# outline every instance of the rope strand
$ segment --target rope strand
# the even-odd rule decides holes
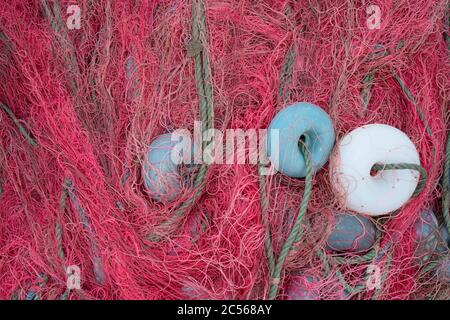
[[[313,168],[312,167],[312,159],[309,151],[303,143],[299,143],[299,147],[304,157],[306,167],[305,188],[298,214],[293,227],[287,239],[283,245],[272,276],[272,282],[269,293],[269,299],[272,300],[276,298],[278,294],[280,279],[281,274],[284,268],[285,261],[293,246],[294,242],[300,240],[299,232],[302,220],[306,213],[307,207],[311,193],[312,187]]]
[[[35,139],[33,139],[27,129],[23,126],[9,107],[5,104],[0,102],[0,106],[13,122],[17,127],[24,138],[34,147],[38,146],[38,145]]]
[[[192,2],[192,34],[193,38],[191,42],[188,46],[188,55],[195,58],[195,74],[200,111],[202,122],[202,135],[214,126],[214,120],[211,72],[209,64],[209,58],[207,52],[207,37],[205,13],[204,4],[202,0]],[[161,241],[163,235],[171,232],[173,228],[177,228],[180,221],[185,216],[186,212],[197,200],[203,192],[205,185],[205,178],[209,168],[208,164],[202,163],[199,168],[194,182],[193,188],[195,191],[192,197],[185,201],[176,209],[171,218],[165,221],[159,226],[158,231],[148,234],[147,239],[152,242],[157,242]],[[205,148],[213,141],[206,141],[202,138],[202,155]]]
[[[415,170],[419,172],[421,176],[421,177],[413,194],[413,196],[417,196],[423,189],[425,187],[428,176],[428,175],[425,169],[421,166],[416,164],[410,163],[398,163],[394,164],[376,164],[371,168],[376,171],[391,170]]]

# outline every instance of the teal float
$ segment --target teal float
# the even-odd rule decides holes
[[[184,252],[185,253],[189,252],[195,248],[197,242],[205,231],[207,227],[207,219],[200,214],[196,212],[194,214],[190,214],[187,218],[181,230],[182,230],[181,234],[174,236],[172,241],[170,250],[168,252],[168,256],[175,256]]]
[[[311,154],[313,170],[315,172],[323,166],[327,161],[334,144],[335,138],[335,134],[332,121],[328,114],[318,106],[307,102],[300,102],[286,107],[276,114],[269,127],[267,142],[267,154],[272,163],[277,171],[294,178],[301,178],[306,176],[306,167],[304,158],[298,146],[300,140],[304,140],[307,147]],[[273,138],[278,133],[279,143]]]
[[[150,144],[145,155],[143,163],[142,172],[144,183],[148,193],[153,200],[161,202],[167,202],[175,200],[180,194],[183,186],[183,182],[178,168],[182,160],[189,161],[192,159],[183,159],[183,150],[191,150],[191,144],[187,140],[183,140],[182,137],[174,138],[172,134],[168,133],[159,136]],[[188,155],[193,153],[193,149]]]
[[[440,229],[440,233],[441,237],[443,240],[447,245],[447,247],[450,247],[450,235],[445,225],[442,225]]]
[[[355,214],[347,213],[337,213],[335,216],[336,218],[334,226],[327,238],[326,243],[326,249],[339,252],[345,251],[352,252],[359,252],[366,251],[372,247],[375,241],[375,234],[376,230],[374,225],[370,219],[364,216]]]
[[[311,275],[305,274],[293,274],[285,290],[286,300],[320,300],[320,291],[319,289],[321,284],[320,279]]]
[[[414,227],[416,246],[415,256],[417,261],[420,266],[424,266],[428,261],[434,261],[430,258],[434,255],[436,257],[443,257],[437,263],[437,265],[433,271],[439,281],[448,284],[450,283],[450,269],[449,246],[449,235],[447,230],[444,225],[439,228],[437,219],[434,213],[431,209],[427,209],[422,211],[419,217],[415,222]]]
[[[433,253],[441,250],[442,242],[439,230],[438,222],[433,210],[427,209],[421,212],[419,216],[414,225],[414,227],[416,246],[415,256],[419,264],[423,264],[429,261]]]
[[[445,283],[450,284],[450,258],[449,254],[450,244],[450,236],[447,229],[445,225],[442,225],[440,229],[441,239],[442,237],[443,244],[438,252],[440,254],[446,255],[440,262],[438,265],[436,272],[438,278],[441,282]]]
[[[450,257],[448,256],[444,258],[439,264],[436,271],[436,274],[439,280],[443,283],[450,284]]]

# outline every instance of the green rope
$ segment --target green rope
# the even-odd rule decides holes
[[[3,110],[9,117],[17,127],[24,138],[34,147],[38,145],[36,141],[33,139],[28,131],[20,122],[9,107],[5,104],[0,102],[0,106]]]
[[[164,229],[169,228],[178,223],[185,213],[187,209],[191,206],[204,190],[204,184],[201,184],[205,175],[207,170],[207,166],[202,165],[199,170],[199,173],[196,180],[195,179],[194,188],[196,190],[193,196],[189,199],[183,202],[174,213],[172,217],[160,224],[160,228],[164,230]],[[149,234],[147,237],[148,240],[152,242],[157,242],[161,241],[162,237],[156,234]]]
[[[196,1],[193,1],[192,10],[192,25],[193,43],[198,44],[198,49],[195,53],[195,72],[199,103],[202,122],[202,129],[203,133],[213,125],[210,121],[210,110],[212,110],[212,93],[210,84],[206,84],[206,81],[211,81],[210,77],[209,64],[206,49],[206,43],[201,41],[205,41],[206,35],[204,35],[206,26],[204,25],[205,21],[203,5],[203,1],[200,0],[198,5]],[[203,140],[203,149],[208,144]],[[197,12],[197,5],[201,8]],[[204,34],[201,36],[201,31]]]
[[[334,275],[336,276],[338,280],[343,286],[346,291],[352,294],[355,294],[361,292],[365,289],[364,285],[359,284],[354,287],[348,284],[343,275],[337,267],[334,271]],[[331,266],[329,262],[328,261],[326,253],[322,250],[318,250],[317,249],[316,254],[318,256],[322,263],[324,267],[324,271],[326,276],[329,276],[331,273]]]
[[[268,211],[269,205],[269,201],[267,195],[266,185],[266,181],[265,177],[262,173],[264,166],[261,164],[258,171],[259,175],[260,198],[262,218],[263,223],[265,227],[265,250],[268,261],[269,269],[269,274],[272,275],[274,271],[275,265],[275,260],[274,253],[270,231],[269,216]]]
[[[46,275],[40,274],[37,279],[35,283],[36,283],[38,287],[43,288],[44,288],[48,281],[48,277]],[[32,291],[28,291],[26,296],[26,300],[41,300],[41,298],[37,292]]]
[[[3,186],[5,179],[2,177],[3,173],[3,164],[6,163],[6,155],[9,154],[9,147],[4,154],[5,150],[1,150],[3,151],[2,153],[3,156],[2,157],[0,160],[0,198],[1,198],[4,191]]]
[[[258,167],[259,182],[260,194],[261,216],[265,229],[265,251],[268,262],[268,267],[271,278],[271,282],[273,282],[273,276],[276,266],[276,258],[275,258],[270,229],[269,216],[269,201],[266,188],[266,177],[262,174],[264,166],[261,163]],[[295,52],[291,46],[286,55],[280,73],[280,84],[278,92],[278,100],[284,102],[288,100],[290,93],[288,85],[291,82],[293,66],[295,58]],[[298,234],[293,241],[297,242],[300,240]]]
[[[378,229],[376,232],[376,242],[373,248],[372,249],[361,256],[355,256],[350,258],[339,256],[333,256],[334,261],[339,265],[351,265],[362,264],[367,263],[373,260],[377,255],[377,253],[379,249],[381,238],[381,233]]]
[[[75,100],[78,97],[79,87],[77,83],[74,79],[78,79],[81,72],[79,68],[75,52],[73,46],[70,41],[63,19],[61,9],[57,1],[53,1],[53,8],[50,7],[47,0],[42,0],[43,8],[46,16],[49,21],[52,28],[55,32],[57,41],[62,49],[68,53],[62,58],[64,58],[67,69],[73,76],[66,77]]]
[[[205,10],[203,0],[199,0],[199,11],[198,15],[199,19],[198,28],[199,31],[197,40],[199,40],[202,45],[201,56],[201,60],[203,68],[203,83],[205,96],[207,104],[205,105],[207,117],[205,119],[207,122],[207,129],[213,128],[213,121],[214,117],[213,112],[213,99],[212,80],[211,71],[209,63],[209,58],[207,52],[207,42],[208,44],[207,36],[206,23]],[[197,28],[193,25],[193,31]],[[198,55],[197,54],[196,59],[197,59]],[[194,8],[195,10],[195,3]]]
[[[393,252],[391,251],[390,251],[387,258],[386,264],[383,269],[383,271],[384,271],[380,280],[380,288],[376,288],[373,295],[371,299],[373,300],[377,300],[382,290],[382,286],[386,279],[388,274],[388,271],[390,267],[392,260],[393,256]]]
[[[96,280],[98,284],[103,285],[105,276],[99,253],[99,252],[93,231],[89,222],[89,220],[77,198],[73,184],[71,180],[67,179],[65,181],[65,189],[69,197],[79,216],[81,221],[84,228],[88,231],[91,242],[91,250],[93,257],[93,272]]]
[[[55,228],[55,232],[57,244],[57,251],[59,258],[63,261],[65,261],[65,256],[62,243],[62,231],[60,222],[58,221],[56,224]]]
[[[367,109],[368,105],[370,101],[370,96],[373,85],[374,75],[375,77],[375,72],[371,71],[364,77],[363,82],[364,85],[361,91],[362,108],[364,113]]]
[[[282,68],[280,72],[280,84],[278,92],[278,96],[280,100],[284,102],[288,100],[290,97],[289,83],[291,82],[292,78],[292,72],[295,59],[295,53],[293,48],[291,47],[286,54]]]
[[[431,271],[435,270],[435,269],[439,264],[439,262],[437,261],[431,261],[423,268],[422,268],[420,273],[423,274],[425,274]]]
[[[193,38],[187,47],[188,55],[195,58],[195,74],[200,111],[202,122],[202,135],[214,126],[213,98],[212,89],[211,71],[207,51],[207,36],[204,4],[202,0],[197,1],[193,1],[192,8],[192,32]],[[203,163],[198,170],[193,187],[195,191],[191,198],[185,201],[176,209],[171,218],[163,222],[159,227],[163,230],[167,230],[173,226],[178,224],[187,211],[191,206],[202,194],[205,187],[204,180],[209,168],[208,164]],[[148,234],[147,239],[153,242],[157,242],[161,240],[161,236],[157,234]],[[202,151],[213,141],[206,141],[202,138]]]
[[[415,99],[412,94],[409,90],[405,85],[401,78],[396,74],[394,74],[394,76],[396,80],[407,97],[413,104],[415,107],[416,111],[421,119],[425,126],[426,130],[430,137],[434,136],[433,135],[432,131],[424,115],[418,106]],[[433,156],[435,152],[435,151],[433,147]]]
[[[55,234],[57,245],[57,253],[62,262],[66,260],[63,245],[63,235],[60,218],[58,219],[56,223],[55,230]],[[66,207],[66,201],[68,196],[68,192],[64,187],[61,194],[60,205],[60,210],[61,214],[64,214]],[[65,267],[63,264],[63,269],[65,272]]]
[[[361,264],[369,262],[376,256],[376,252],[375,249],[373,249],[361,256],[357,256],[349,258],[337,256],[333,257],[337,264],[344,265],[350,265]]]
[[[117,199],[116,204],[117,208],[122,212],[126,211],[125,210],[125,209],[122,203],[118,200]]]
[[[307,209],[307,207],[311,193],[313,172],[311,155],[309,151],[303,143],[298,143],[305,160],[306,169],[305,186],[303,197],[295,223],[288,237],[283,245],[271,277],[271,286],[269,292],[269,299],[272,300],[277,297],[281,274],[284,268],[285,261],[293,246],[294,242],[300,240],[299,235],[300,226]]]
[[[362,256],[358,256],[350,258],[340,257],[333,257],[334,262],[340,265],[344,265],[366,264],[374,261],[375,260],[379,261],[384,255],[391,247],[391,243],[387,243],[380,249],[381,233],[378,229],[375,236],[377,240],[374,246],[374,248]],[[346,283],[344,277],[338,269],[335,274],[338,279],[344,286],[347,292],[354,294],[362,292],[366,289],[366,285],[362,284],[359,284],[354,287],[352,287]],[[387,271],[390,265],[392,258],[392,253],[393,252],[389,251],[387,261],[381,281],[381,285],[384,282],[387,276]],[[373,300],[379,295],[381,289],[377,289],[374,293]],[[325,266],[327,266],[326,262],[323,258],[321,259]],[[365,279],[367,282],[369,275],[367,275]],[[325,271],[327,272],[327,268]]]
[[[394,77],[398,83],[404,93],[414,106],[420,118],[424,124],[426,130],[430,137],[434,136],[433,135],[432,131],[423,113],[419,107],[414,97],[410,91],[406,86],[403,81],[398,74],[394,73]],[[363,111],[365,111],[368,105],[370,98],[370,92],[373,85],[373,79],[375,74],[375,70],[371,70],[364,78],[363,83],[364,81],[364,86],[361,92],[362,103],[363,107]],[[400,49],[404,46],[404,42],[400,41],[396,47],[396,49]],[[390,54],[387,50],[380,56],[386,56]],[[433,146],[433,158],[435,155],[435,149]]]
[[[425,187],[428,175],[425,169],[420,165],[409,163],[399,163],[397,164],[376,164],[372,169],[376,171],[385,170],[402,170],[406,169],[415,170],[420,173],[421,177],[415,190],[412,196],[417,196],[423,189]],[[432,131],[423,113],[419,107],[414,97],[402,80],[398,75],[394,73],[394,77],[406,96],[414,106],[416,111],[424,125],[427,132],[430,137],[434,137]],[[373,259],[378,259],[381,257],[377,254],[378,246],[378,241],[376,247],[362,256],[349,259],[341,257],[335,257],[336,261],[340,264],[355,264],[366,263]],[[363,112],[366,110],[370,100],[370,94],[373,84],[373,80],[376,72],[372,70],[363,78],[364,86],[361,93]],[[447,226],[450,232],[450,219],[448,213],[449,200],[446,200],[443,196],[443,205],[444,217]],[[383,281],[387,275],[386,269],[388,269],[392,259],[392,252],[389,252],[388,259],[386,266]],[[381,250],[383,254],[392,246],[390,244],[386,244]],[[376,299],[381,291],[377,289],[372,299]],[[397,45],[397,49],[402,48],[404,44],[403,41]],[[387,50],[381,55],[384,56],[391,54]],[[433,145],[433,159],[435,156],[435,149]],[[445,214],[445,205],[447,205],[447,210]]]
[[[70,293],[70,289],[66,289],[64,293],[60,296],[59,300],[67,300]]]
[[[376,164],[372,167],[374,171],[391,170],[415,170],[419,172],[421,176],[419,180],[418,184],[413,194],[413,196],[417,196],[423,189],[425,186],[427,179],[428,175],[425,169],[421,166],[416,164],[410,163],[397,163],[395,164]]]

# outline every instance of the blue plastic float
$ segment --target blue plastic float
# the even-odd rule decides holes
[[[329,235],[326,242],[326,246],[328,250],[340,252],[340,251],[359,252],[365,251],[371,248],[375,241],[375,226],[369,218],[359,215],[347,213],[338,213],[336,216],[336,223],[333,229]]]
[[[449,234],[447,229],[445,225],[442,225],[440,229],[440,233],[441,237],[443,240],[447,245],[447,247],[450,247],[450,234]]]
[[[440,262],[436,271],[437,276],[440,281],[444,283],[450,284],[450,257],[448,256],[447,256]]]
[[[311,152],[313,168],[314,173],[327,162],[335,140],[335,135],[332,121],[328,114],[319,107],[313,104],[305,102],[299,102],[282,109],[274,118],[269,127],[267,142],[267,151],[268,157],[278,171],[291,177],[298,178],[305,177],[306,173],[305,161],[298,145],[300,140],[304,139],[309,151]],[[273,143],[271,135],[274,129],[279,130],[279,148]],[[279,152],[272,155],[273,149]]]
[[[422,211],[419,217],[414,224],[415,236],[416,245],[417,245],[415,254],[417,258],[419,263],[426,263],[430,259],[432,254],[436,251],[440,251],[440,246],[442,243],[440,236],[438,222],[432,210],[428,209]]]
[[[319,279],[311,275],[294,274],[291,279],[291,280],[287,286],[285,292],[286,296],[286,300],[320,300],[320,293],[319,289],[320,283]]]
[[[172,141],[172,134],[169,133],[158,136],[150,145],[145,156],[142,171],[144,182],[150,197],[156,201],[163,202],[173,201],[180,195],[182,187],[182,179],[178,167],[181,160],[183,148],[189,150],[191,146],[183,143],[182,138],[178,140]],[[176,152],[172,152],[177,145],[182,147],[177,148]]]

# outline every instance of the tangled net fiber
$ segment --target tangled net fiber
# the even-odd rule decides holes
[[[432,269],[415,264],[414,224],[423,209],[432,207],[441,222],[445,219],[439,198],[450,189],[439,184],[444,167],[449,118],[449,60],[446,40],[448,1],[373,1],[381,10],[381,28],[371,30],[367,25],[367,1],[323,1],[177,0],[173,1],[5,0],[0,8],[0,299],[267,299],[274,283],[279,289],[274,298],[284,299],[292,276],[300,271],[318,280],[315,288],[320,299],[449,299],[449,286],[439,281]],[[194,122],[207,118],[209,126],[218,129],[265,129],[280,109],[295,101],[310,101],[324,109],[332,118],[338,139],[356,127],[373,123],[385,123],[404,131],[418,148],[421,164],[428,174],[424,189],[394,214],[373,220],[378,230],[377,244],[365,255],[332,253],[324,250],[325,238],[340,208],[330,185],[328,165],[313,175],[311,195],[299,227],[301,235],[288,253],[278,278],[270,276],[271,262],[264,249],[269,240],[276,258],[295,221],[305,187],[305,180],[288,178],[280,173],[262,178],[256,164],[211,164],[189,174],[201,177],[183,189],[180,198],[163,204],[149,198],[141,174],[145,151],[156,136],[181,128],[193,130]],[[382,286],[372,290],[365,285],[367,265],[376,263],[382,271]],[[67,289],[67,270],[71,265],[81,269],[81,289]],[[81,28],[69,29],[66,24],[68,6],[80,6]]]

